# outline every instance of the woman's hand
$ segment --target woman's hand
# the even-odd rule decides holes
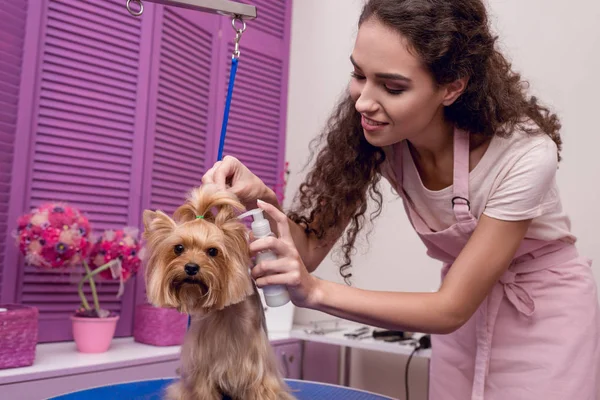
[[[260,238],[250,244],[250,250],[254,253],[266,250],[271,250],[278,256],[277,260],[264,261],[256,265],[252,270],[252,275],[258,287],[273,285],[286,285],[292,301],[298,307],[313,308],[318,304],[318,290],[320,280],[309,273],[306,268],[296,248],[290,232],[288,217],[272,205],[258,200],[258,206],[266,212],[277,225],[277,229],[280,234],[279,238],[272,237]]]
[[[237,196],[247,209],[252,209],[256,208],[256,200],[261,199],[277,206],[277,199],[275,193],[268,187],[242,163],[236,158],[229,156],[225,156],[222,161],[217,162],[202,176],[202,184],[215,184],[221,189],[227,189]]]

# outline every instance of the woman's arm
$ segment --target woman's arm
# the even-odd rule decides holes
[[[315,271],[329,253],[335,244],[335,240],[325,243],[324,241],[320,241],[314,237],[307,237],[307,236],[303,228],[288,218],[292,237],[304,264],[308,272],[311,273]],[[340,229],[336,239],[340,237],[344,229]]]
[[[460,327],[471,317],[509,265],[530,224],[530,220],[515,222],[502,221],[482,215],[475,231],[446,276],[439,290],[434,293],[412,293],[369,291],[321,280],[304,271],[299,259],[294,257],[294,250],[286,233],[287,218],[272,207],[262,206],[276,220],[280,228],[281,238],[268,243],[256,241],[250,246],[254,252],[270,247],[282,256],[279,260],[258,265],[252,272],[258,286],[274,284],[286,284],[295,303],[300,306],[316,309],[342,318],[383,328],[443,334],[452,332]]]
[[[464,324],[473,314],[508,267],[530,224],[530,220],[515,222],[500,221],[483,215],[475,231],[446,276],[439,290],[434,293],[402,293],[367,291],[325,281],[321,281],[316,287],[313,308],[333,315],[363,323],[394,329],[443,334],[453,332]]]

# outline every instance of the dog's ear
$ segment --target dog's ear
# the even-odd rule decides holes
[[[149,241],[152,237],[168,235],[172,233],[176,226],[175,222],[167,215],[163,212],[159,210],[158,211],[144,210],[143,215],[144,229],[144,238]]]
[[[231,218],[224,221],[219,227],[224,234],[225,246],[227,253],[225,256],[229,264],[236,266],[238,271],[246,272],[247,268],[251,266],[251,254],[249,248],[249,240],[248,229],[245,224],[236,218]],[[218,214],[216,218],[220,218]]]

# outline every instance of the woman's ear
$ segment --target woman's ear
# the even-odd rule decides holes
[[[469,79],[468,77],[463,77],[445,85],[444,86],[444,95],[441,103],[445,106],[450,106],[462,95],[466,88],[468,83]]]

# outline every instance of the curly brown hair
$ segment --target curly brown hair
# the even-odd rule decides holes
[[[557,145],[560,157],[562,144],[559,132],[561,126],[557,116],[526,93],[527,84],[496,47],[497,37],[491,34],[485,6],[481,0],[369,0],[365,5],[359,20],[359,25],[372,18],[396,30],[406,38],[414,51],[428,69],[437,85],[443,85],[464,77],[469,77],[465,91],[452,105],[445,108],[445,117],[458,127],[479,137],[508,136],[516,129],[526,130],[529,134],[544,133],[550,136]],[[299,189],[293,209],[288,214],[291,220],[303,227],[307,235],[326,240],[336,240],[342,232],[335,231],[349,223],[341,248],[344,254],[344,260],[339,273],[348,281],[351,275],[348,271],[357,235],[364,226],[369,196],[375,202],[376,208],[370,217],[370,222],[381,213],[382,195],[379,186],[385,155],[382,149],[373,146],[366,141],[360,121],[361,116],[355,109],[353,100],[346,94],[336,107],[321,135],[312,142],[312,155],[317,150],[315,145],[321,145],[314,165]],[[534,121],[537,129],[526,128],[527,121]]]

